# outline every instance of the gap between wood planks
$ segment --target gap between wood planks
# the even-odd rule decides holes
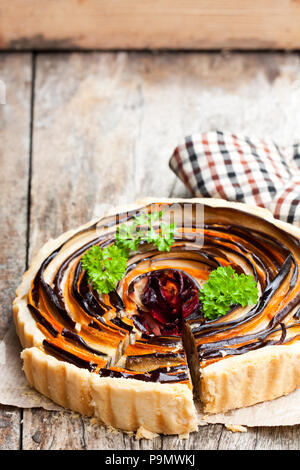
[[[14,291],[18,284],[26,265],[26,224],[28,171],[29,139],[30,90],[31,82],[31,54],[17,54],[12,55],[0,54],[1,77],[6,89],[6,102],[0,106],[1,123],[0,128],[1,139],[0,146],[1,170],[0,176],[1,182],[1,210],[2,230],[0,236],[4,248],[0,253],[1,274],[0,307],[1,311],[0,320],[0,334],[2,338],[12,321],[12,312],[11,305],[14,295]],[[0,446],[4,449],[20,449],[20,408],[0,406]]]
[[[31,86],[30,109],[30,126],[29,133],[30,137],[29,146],[28,171],[27,202],[27,216],[26,239],[26,264],[25,269],[27,270],[29,267],[29,257],[30,235],[30,227],[31,205],[31,192],[32,170],[32,163],[33,141],[33,133],[34,111],[35,82],[36,68],[36,54],[34,51],[31,55]],[[24,411],[25,410],[21,409],[20,418],[20,450],[24,449],[23,448],[23,423]]]

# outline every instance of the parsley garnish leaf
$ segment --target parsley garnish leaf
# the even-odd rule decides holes
[[[209,278],[202,288],[199,292],[199,298],[202,304],[202,308],[204,313],[204,317],[212,320],[224,315],[229,311],[231,306],[239,304],[240,306],[252,305],[256,304],[258,300],[258,291],[257,284],[253,276],[242,274],[238,275],[230,265],[226,267],[220,267],[210,273]]]
[[[82,266],[87,272],[89,280],[97,291],[106,294],[115,289],[117,282],[121,280],[125,274],[128,258],[128,257],[124,250],[114,245],[102,248],[96,244],[90,248],[83,256],[81,260]]]
[[[119,247],[129,251],[136,251],[139,245],[142,241],[146,241],[147,243],[155,245],[159,251],[170,251],[171,246],[174,242],[174,238],[176,231],[176,223],[167,224],[163,222],[160,223],[158,228],[154,228],[153,224],[161,220],[163,214],[162,210],[161,211],[153,212],[147,215],[143,214],[134,217],[134,221],[129,224],[122,224],[117,228],[116,235],[116,243]]]
[[[136,225],[134,224],[126,225],[128,224],[122,224],[117,228],[116,235],[116,245],[120,248],[128,252],[131,251],[136,251],[138,247],[141,242],[141,236],[140,232],[136,230]]]

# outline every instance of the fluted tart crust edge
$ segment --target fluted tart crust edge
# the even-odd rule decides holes
[[[142,426],[153,433],[170,434],[181,434],[197,430],[197,421],[191,391],[185,384],[165,384],[144,382],[117,378],[104,378],[85,370],[47,355],[36,347],[23,350],[21,356],[24,362],[24,370],[30,385],[63,407],[79,412],[84,415],[95,417],[108,426],[128,431],[134,431]]]
[[[296,344],[279,346],[267,346],[259,350],[249,352],[237,357],[232,357],[222,361],[212,364],[201,371],[200,386],[202,403],[204,412],[209,413],[217,413],[239,408],[250,406],[258,403],[268,401],[290,393],[300,387],[300,344]]]

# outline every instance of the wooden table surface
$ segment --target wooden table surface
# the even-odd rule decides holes
[[[103,206],[121,202],[132,202],[140,196],[187,196],[185,189],[168,168],[168,160],[175,146],[187,135],[194,132],[218,129],[274,138],[280,143],[290,143],[300,136],[300,60],[297,54],[263,53],[92,53],[0,53],[0,79],[6,88],[6,104],[0,104],[1,214],[1,240],[0,339],[12,321],[11,304],[15,289],[32,256],[45,241],[100,214]],[[87,418],[37,409],[20,409],[1,406],[0,411],[0,449],[271,449],[300,449],[300,426],[269,428],[249,428],[247,433],[232,433],[219,424],[202,427],[187,440],[168,436],[138,441],[122,433],[113,434],[100,427],[92,427]]]

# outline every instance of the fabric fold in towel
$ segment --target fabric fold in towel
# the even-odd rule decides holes
[[[205,133],[195,134],[186,138],[184,143],[175,149],[170,160],[170,167],[183,182],[193,195],[199,197],[214,197],[256,205],[267,208],[273,213],[274,217],[286,222],[300,225],[300,143],[285,147],[280,146],[270,140],[254,139],[236,134],[215,131]]]

